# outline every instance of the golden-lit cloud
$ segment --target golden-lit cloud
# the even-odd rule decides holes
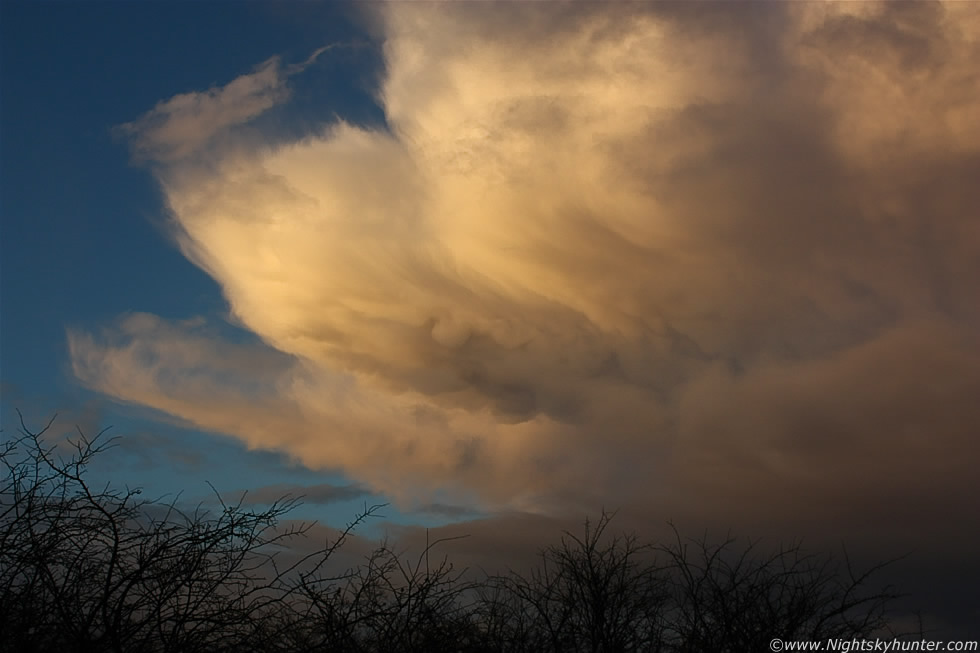
[[[221,88],[212,88],[207,91],[183,93],[161,102],[138,120],[119,126],[118,130],[132,139],[133,150],[138,157],[159,161],[169,161],[182,158],[197,152],[214,137],[229,128],[245,123],[286,99],[287,93],[279,59],[275,56],[257,67],[254,72],[240,77]]]
[[[272,57],[258,66],[253,72],[239,77],[222,87],[213,87],[206,91],[182,93],[159,103],[136,121],[123,124],[117,128],[120,133],[130,138],[134,154],[141,160],[171,162],[199,153],[202,148],[213,144],[214,138],[237,126],[242,125],[289,98],[287,79],[308,67],[324,52],[336,46],[319,47],[305,62],[283,68],[279,57]]]
[[[339,468],[372,487],[406,496],[451,487],[488,503],[538,509],[644,500],[659,509],[721,515],[794,515],[803,499],[825,506],[851,492],[854,514],[887,495],[907,497],[907,509],[925,511],[924,500],[961,500],[978,453],[980,342],[980,191],[980,130],[973,116],[980,105],[980,17],[972,3],[554,4],[392,4],[374,6],[387,64],[377,93],[387,127],[370,129],[341,121],[296,143],[237,142],[226,131],[288,97],[277,59],[207,94],[177,95],[126,126],[138,153],[154,158],[181,250],[221,285],[235,319],[260,337],[264,346],[223,344],[201,326],[132,315],[100,335],[69,333],[75,374],[88,386],[264,448],[283,450],[309,466]]]

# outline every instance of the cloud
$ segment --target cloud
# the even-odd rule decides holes
[[[327,483],[321,483],[308,486],[285,484],[277,484],[229,493],[226,499],[236,500],[243,496],[246,503],[271,504],[281,500],[285,497],[300,499],[305,504],[323,505],[336,502],[347,501],[365,496],[369,494],[368,490],[355,484],[339,485]]]
[[[275,106],[285,102],[289,99],[288,78],[301,72],[314,63],[322,53],[338,46],[334,44],[318,48],[304,62],[283,67],[279,57],[272,57],[256,67],[253,72],[242,75],[222,87],[213,87],[206,91],[183,93],[161,102],[137,120],[120,125],[117,130],[129,139],[134,153],[139,159],[160,162],[174,162],[198,153],[213,142],[216,137],[237,126],[243,125]]]
[[[417,514],[423,514],[433,516],[442,517],[454,520],[460,520],[466,518],[471,518],[478,513],[471,507],[460,505],[437,502],[418,507],[413,511]]]
[[[262,345],[227,344],[200,326],[131,315],[101,334],[69,333],[74,371],[84,384],[121,400],[146,405],[259,448],[281,450],[312,467],[341,469],[373,488],[413,499],[447,488],[477,496],[486,505],[544,512],[641,503],[649,513],[823,531],[831,523],[920,544],[940,533],[968,533],[964,551],[980,541],[975,522],[945,524],[937,504],[969,514],[980,397],[980,231],[977,220],[980,132],[970,114],[980,104],[976,68],[980,20],[974,4],[871,3],[724,5],[482,5],[401,3],[376,6],[387,68],[377,93],[388,128],[366,129],[341,121],[299,142],[212,147],[213,139],[285,98],[278,60],[208,93],[177,96],[126,127],[137,151],[152,156],[183,253],[220,283],[236,320],[260,337]],[[929,526],[908,536],[908,522]]]
[[[118,131],[130,138],[134,153],[142,159],[160,161],[175,161],[197,152],[224,130],[247,122],[288,98],[288,93],[278,57],[273,57],[257,67],[255,71],[241,76],[224,86],[203,92],[182,93],[160,103],[137,120],[119,126]]]

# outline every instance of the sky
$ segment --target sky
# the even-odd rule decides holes
[[[366,501],[391,503],[385,525],[410,541],[425,529],[470,534],[460,555],[478,562],[545,543],[542,538],[603,509],[619,509],[621,526],[660,534],[669,520],[684,528],[847,549],[868,562],[903,556],[893,572],[932,626],[954,633],[980,620],[980,509],[980,217],[980,2],[748,3],[39,3],[3,2],[0,66],[0,368],[4,435],[17,430],[16,407],[37,424],[59,410],[58,428],[113,429],[121,438],[102,473],[163,492],[207,495],[206,479],[230,494],[248,489],[256,502],[286,491],[305,494],[326,521],[341,521]]]

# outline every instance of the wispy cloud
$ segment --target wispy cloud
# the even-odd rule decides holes
[[[272,57],[258,66],[251,72],[240,76],[224,86],[211,88],[206,91],[183,93],[161,102],[137,120],[118,126],[118,131],[129,138],[134,153],[139,160],[172,163],[197,153],[212,143],[215,137],[227,132],[231,128],[247,123],[273,107],[289,99],[288,78],[304,71],[325,52],[339,46],[332,44],[317,49],[304,62],[283,67],[280,57]]]
[[[162,102],[135,121],[118,126],[119,131],[130,137],[134,153],[139,159],[157,161],[175,161],[199,151],[217,135],[228,128],[245,123],[287,99],[288,92],[285,86],[279,58],[273,57],[257,67],[254,72],[241,76],[223,87],[212,88],[207,91],[183,93]]]
[[[299,499],[305,504],[322,505],[356,499],[370,494],[369,490],[356,484],[339,485],[327,483],[321,483],[312,485],[277,484],[227,493],[227,500],[237,500],[241,497],[246,504],[271,504],[286,498]]]
[[[454,520],[467,519],[472,519],[479,513],[471,507],[446,503],[434,502],[416,508],[413,512],[422,514],[447,518]]]
[[[197,328],[138,315],[96,337],[74,331],[69,338],[76,373],[83,382],[119,399],[148,405],[257,447],[282,450],[313,467],[338,467],[373,487],[407,495],[450,486],[475,493],[488,503],[538,510],[633,502],[663,515],[688,514],[749,523],[858,523],[869,515],[889,534],[910,519],[943,530],[936,504],[967,508],[979,453],[973,433],[980,422],[980,232],[977,221],[980,130],[969,112],[979,106],[980,17],[974,4],[834,3],[555,5],[404,4],[378,5],[387,68],[378,93],[389,129],[366,130],[342,122],[293,145],[208,148],[211,137],[286,99],[278,59],[224,87],[172,98],[127,127],[137,151],[169,165],[157,169],[183,252],[220,283],[236,318],[266,344],[247,347],[218,342]]]

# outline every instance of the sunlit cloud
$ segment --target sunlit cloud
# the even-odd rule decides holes
[[[172,162],[199,152],[211,143],[215,137],[234,127],[244,124],[273,107],[288,100],[289,90],[286,83],[289,77],[301,72],[314,63],[321,54],[335,46],[320,47],[303,63],[283,67],[279,57],[273,57],[262,63],[252,72],[241,76],[222,87],[212,87],[206,91],[183,93],[161,102],[137,120],[120,125],[117,130],[130,139],[134,154],[138,159],[162,162]]]
[[[452,487],[492,505],[544,510],[621,501],[733,520],[739,515],[799,518],[801,500],[826,517],[842,495],[851,497],[840,511],[855,516],[898,495],[904,510],[927,515],[929,501],[963,502],[978,450],[980,375],[980,229],[977,221],[980,132],[970,113],[980,105],[980,19],[973,5],[926,3],[522,5],[400,4],[376,6],[386,65],[377,95],[388,125],[372,130],[341,121],[299,142],[212,148],[213,139],[288,98],[285,75],[277,58],[221,88],[171,98],[125,127],[137,153],[154,160],[182,252],[220,283],[235,318],[265,344],[224,344],[200,326],[131,315],[102,334],[69,333],[74,370],[83,383],[121,400],[146,405],[259,448],[281,450],[312,467],[340,469],[373,487],[407,497]]]

